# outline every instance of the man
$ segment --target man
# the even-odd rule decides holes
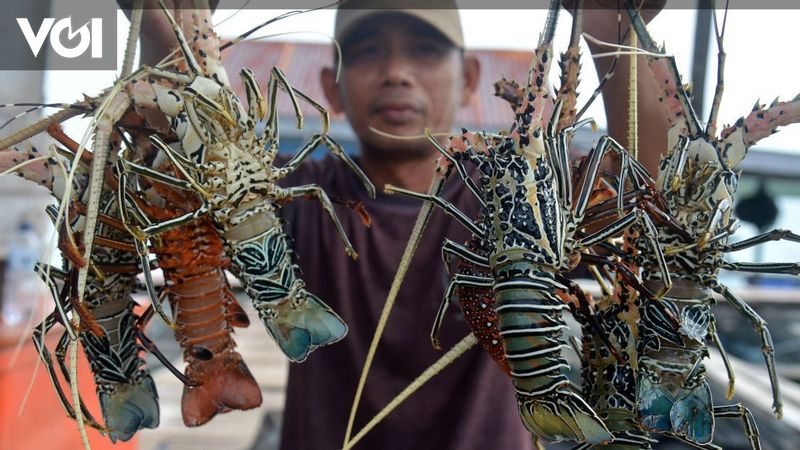
[[[426,139],[396,140],[371,132],[370,127],[396,135],[419,136],[426,127],[445,132],[454,128],[457,109],[468,103],[476,89],[479,69],[476,60],[463,55],[463,37],[456,9],[435,10],[339,10],[335,32],[343,52],[342,80],[336,85],[333,68],[323,70],[320,78],[333,112],[345,112],[361,145],[358,162],[379,190],[377,199],[369,199],[350,171],[334,158],[305,163],[286,181],[286,185],[317,183],[331,195],[363,202],[374,223],[366,229],[356,215],[338,206],[337,214],[360,256],[357,262],[347,256],[329,218],[316,202],[295,201],[282,209],[308,289],[337,311],[351,328],[346,339],[315,351],[304,363],[290,365],[281,446],[282,450],[323,450],[340,448],[355,390],[373,332],[420,206],[419,201],[382,194],[385,183],[417,191],[427,190],[437,152]],[[363,449],[515,449],[532,449],[531,436],[521,424],[510,380],[480,348],[473,348],[398,407],[356,447]],[[430,345],[428,333],[449,277],[439,254],[444,236],[461,243],[470,236],[463,227],[436,210],[430,220],[391,315],[366,384],[354,431],[359,429],[426,368],[442,355]],[[587,10],[584,28],[597,38],[616,42],[616,11]],[[474,198],[454,176],[443,190],[443,196],[474,218],[477,209]],[[456,308],[450,308],[441,331],[442,346],[447,349],[469,332]],[[605,91],[625,90],[623,63]],[[624,117],[624,97],[610,106],[619,106],[608,117]],[[664,137],[641,136],[642,149]],[[660,124],[641,129],[664,129],[663,117],[647,118]],[[652,108],[641,98],[641,110],[661,111],[659,105]],[[644,67],[639,85],[652,82]],[[354,0],[349,8],[367,4],[365,0]]]

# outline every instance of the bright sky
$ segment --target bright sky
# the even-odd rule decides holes
[[[724,44],[727,55],[725,79],[725,93],[719,118],[722,124],[730,123],[749,112],[755,101],[769,102],[777,96],[784,100],[792,99],[800,90],[797,75],[800,71],[800,26],[800,9],[790,10],[730,10]],[[530,49],[535,45],[546,14],[545,10],[461,10],[467,46],[471,48],[497,48]],[[692,10],[665,10],[651,23],[651,31],[658,41],[667,42],[667,50],[675,55],[680,69],[687,77],[691,68],[691,54],[696,12]],[[50,71],[46,77],[46,101],[71,101],[81,97],[82,93],[95,94],[102,88],[112,85],[116,75],[109,71]],[[270,39],[322,42],[331,41],[325,36],[333,33],[333,10],[323,10],[295,16],[272,24],[258,35],[275,34],[302,31],[306,32],[278,36]],[[219,24],[216,29],[225,37],[233,37],[258,24],[285,11],[277,10],[236,12],[231,10],[218,10],[214,17]],[[788,127],[761,142],[760,147],[800,152],[800,125]],[[568,40],[570,19],[564,12],[556,38],[556,49],[564,49]],[[583,70],[582,92],[588,95],[598,82],[593,70]],[[120,59],[128,24],[121,12],[118,18]],[[597,118],[600,125],[605,124],[600,101],[595,103],[588,115]],[[716,58],[711,57],[709,82],[713,83],[716,71]],[[79,136],[82,125],[76,124],[67,130]],[[513,17],[513,24],[528,24],[528,26],[492,26],[509,23],[509,17]],[[587,50],[584,54],[584,67],[591,67]],[[713,84],[705,89],[711,96]],[[716,53],[716,45],[711,50]]]

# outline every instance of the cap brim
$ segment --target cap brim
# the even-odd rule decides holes
[[[464,48],[463,34],[458,10],[454,9],[352,9],[340,8],[337,13],[335,32],[335,38],[341,43],[351,34],[358,25],[371,18],[386,14],[403,14],[413,17],[430,26],[439,32],[458,48]]]

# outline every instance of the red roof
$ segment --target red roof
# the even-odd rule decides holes
[[[277,66],[283,70],[293,87],[302,91],[328,108],[319,81],[319,74],[321,69],[332,64],[333,54],[331,45],[324,44],[251,41],[245,41],[231,47],[223,52],[223,61],[234,89],[239,97],[244,99],[242,86],[238,74],[241,68],[247,67],[252,70],[263,89],[265,90],[271,68]],[[481,77],[478,92],[470,105],[462,109],[457,119],[457,124],[471,128],[497,130],[508,127],[514,118],[508,103],[494,96],[493,83],[503,77],[523,82],[526,78],[531,55],[528,51],[474,50],[468,52],[479,59],[481,66]],[[288,100],[284,95],[279,95],[279,112],[281,117],[292,118],[294,113]],[[301,101],[303,114],[310,118],[317,116],[315,110]],[[331,117],[335,121],[343,121],[344,117]]]

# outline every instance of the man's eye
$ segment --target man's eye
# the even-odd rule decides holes
[[[349,59],[354,59],[356,60],[374,56],[380,54],[379,48],[374,45],[363,45],[359,46],[356,46],[352,48],[347,52],[346,57]]]
[[[413,50],[414,54],[418,56],[423,56],[436,57],[441,56],[445,52],[442,46],[427,42],[422,42],[414,45]]]

